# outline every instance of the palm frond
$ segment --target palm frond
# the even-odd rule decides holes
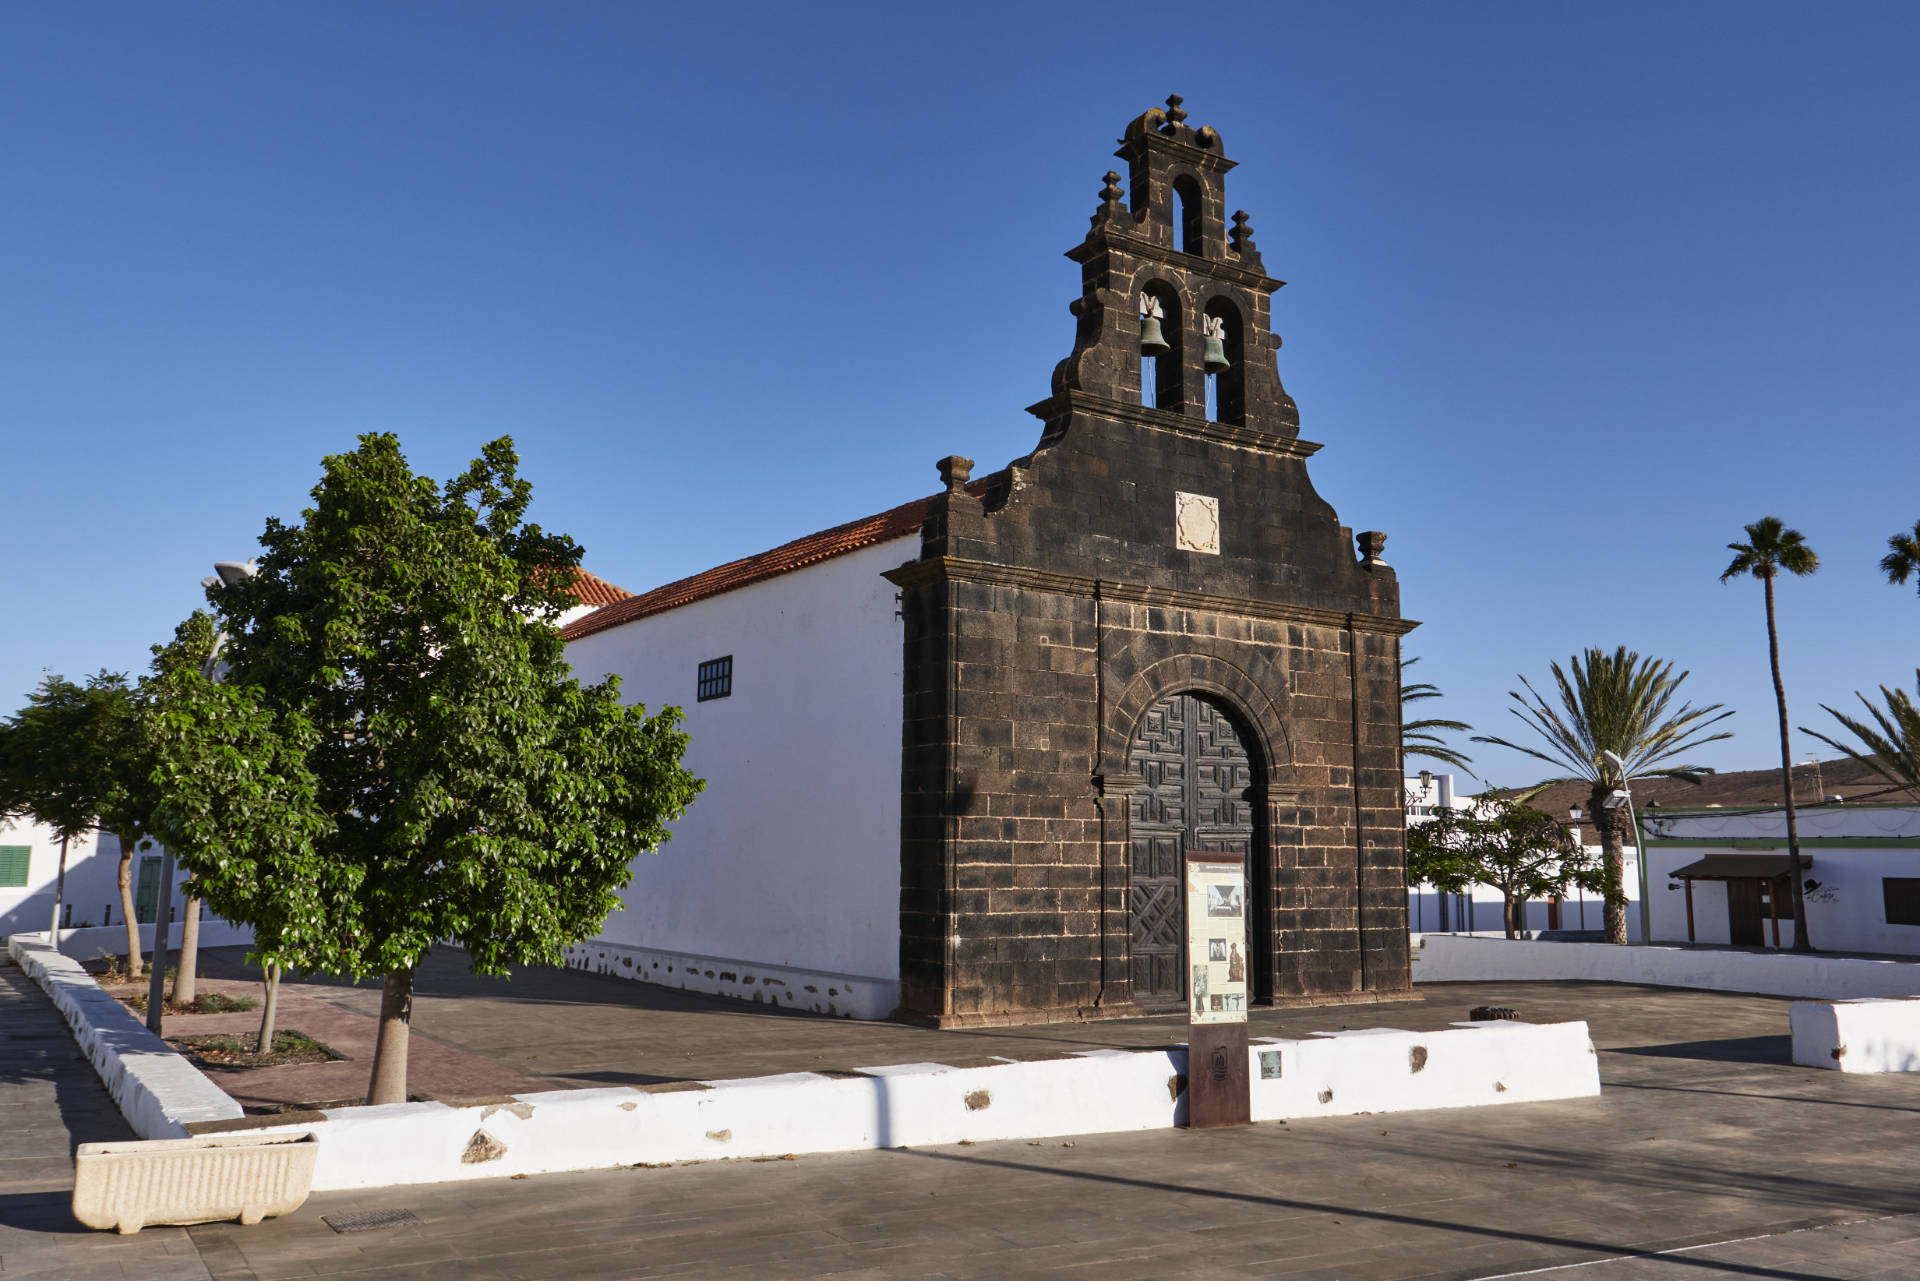
[[[1733,712],[1717,704],[1695,709],[1689,702],[1673,709],[1673,700],[1689,672],[1673,673],[1671,663],[1643,657],[1620,646],[1610,655],[1595,647],[1573,657],[1565,669],[1557,662],[1550,665],[1558,697],[1557,708],[1523,676],[1520,681],[1526,692],[1509,691],[1516,706],[1509,708],[1545,745],[1531,746],[1494,736],[1476,736],[1473,740],[1509,748],[1569,772],[1569,777],[1608,787],[1636,778],[1698,776],[1704,768],[1674,763],[1674,759],[1707,743],[1731,737],[1730,731],[1707,732]],[[1620,757],[1626,768],[1617,770],[1605,754],[1610,751]]]
[[[1920,575],[1920,521],[1916,521],[1912,533],[1898,533],[1888,538],[1889,553],[1880,561],[1880,567],[1892,585],[1903,585],[1910,576]]]
[[[1872,727],[1822,704],[1823,708],[1867,750],[1803,727],[1803,731],[1865,765],[1896,788],[1908,791],[1920,800],[1920,710],[1906,691],[1880,686],[1881,695],[1887,706],[1884,711],[1856,691],[1856,695],[1876,723]],[[1920,689],[1920,671],[1916,672],[1916,687]]]

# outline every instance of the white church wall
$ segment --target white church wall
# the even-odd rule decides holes
[[[902,640],[894,587],[880,575],[917,555],[917,536],[889,541],[574,641],[567,657],[585,682],[619,673],[626,701],[683,707],[691,741],[685,763],[707,786],[657,855],[637,856],[624,910],[610,916],[599,937],[573,950],[570,963],[702,991],[747,996],[743,967],[756,970],[753,990],[773,999],[761,971],[779,974],[791,1005],[810,983],[822,993],[837,980],[863,980],[863,999],[835,1011],[880,1018],[890,1011],[898,975]],[[697,703],[696,674],[701,661],[733,656],[732,696]]]

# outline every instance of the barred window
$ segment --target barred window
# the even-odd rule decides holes
[[[697,679],[697,701],[703,702],[730,696],[732,691],[732,671],[733,659],[730,655],[699,663]]]

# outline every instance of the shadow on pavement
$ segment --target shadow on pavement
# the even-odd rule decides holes
[[[1082,1170],[1068,1170],[994,1158],[909,1149],[893,1149],[896,1155],[1076,1179],[1124,1188],[1226,1200],[1274,1208],[1340,1216],[1379,1223],[1460,1233],[1499,1241],[1523,1243],[1580,1252],[1590,1259],[1660,1257],[1663,1262],[1694,1268],[1706,1272],[1781,1281],[1827,1281],[1816,1274],[1662,1253],[1658,1250],[1552,1234],[1474,1225],[1405,1213],[1307,1201],[1288,1197],[1240,1192],[1220,1188],[1191,1186]]]
[[[1608,1046],[1608,1052],[1625,1054],[1722,1062],[1791,1064],[1791,1037],[1787,1035],[1772,1035],[1639,1046]]]

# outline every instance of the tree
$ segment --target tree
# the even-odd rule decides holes
[[[1799,531],[1786,528],[1778,518],[1769,516],[1744,527],[1748,542],[1727,544],[1735,557],[1720,577],[1721,583],[1749,574],[1763,582],[1770,663],[1777,706],[1792,908],[1795,924],[1794,952],[1814,952],[1807,928],[1801,860],[1791,773],[1792,763],[1788,712],[1780,665],[1775,608],[1775,579],[1782,570],[1800,577],[1816,572],[1820,561]]]
[[[1430,820],[1409,825],[1407,836],[1409,881],[1432,884],[1443,893],[1463,893],[1473,884],[1492,884],[1504,894],[1503,921],[1509,939],[1522,927],[1521,908],[1530,899],[1562,896],[1575,887],[1598,893],[1605,891],[1607,878],[1601,861],[1576,842],[1554,817],[1507,797],[1490,795],[1480,798],[1468,809],[1442,809]]]
[[[1524,801],[1555,784],[1575,781],[1590,784],[1588,811],[1601,838],[1605,863],[1605,925],[1610,943],[1626,944],[1622,816],[1612,794],[1641,778],[1674,778],[1697,784],[1709,768],[1673,763],[1674,758],[1707,743],[1732,737],[1727,730],[1709,734],[1705,731],[1734,713],[1717,704],[1697,709],[1688,704],[1669,710],[1687,671],[1674,676],[1671,663],[1643,657],[1620,646],[1611,654],[1593,647],[1570,659],[1571,676],[1557,662],[1550,665],[1558,689],[1560,708],[1554,708],[1522,677],[1527,694],[1509,690],[1513,713],[1547,744],[1544,751],[1492,736],[1477,736],[1472,740],[1510,748],[1567,771],[1522,791],[1515,799]]]
[[[215,911],[255,926],[257,952],[267,963],[384,980],[369,1098],[372,1103],[403,1102],[414,971],[437,942],[462,946],[475,973],[500,975],[515,963],[558,963],[563,946],[594,933],[618,903],[635,855],[656,849],[702,785],[680,765],[686,742],[674,706],[654,714],[621,704],[617,679],[585,687],[571,676],[554,620],[569,606],[580,547],[525,520],[532,487],[519,477],[511,440],[501,438],[444,488],[412,472],[392,435],[364,435],[353,452],[329,457],[300,524],[267,523],[257,575],[207,592],[228,635],[223,684],[184,670],[169,675],[169,711],[157,720],[163,825]]]
[[[203,670],[210,668],[217,647],[216,630],[211,615],[198,609],[189,618],[177,626],[171,643],[152,646],[152,674],[141,683],[143,711],[150,712],[162,693],[165,674],[184,664]],[[197,958],[202,901],[196,883],[190,877],[183,886],[182,928],[172,998],[177,1005],[192,1005],[197,997]],[[155,761],[152,756],[152,739],[143,726],[140,761],[150,788]],[[272,1005],[270,984],[266,1005]]]
[[[1911,532],[1896,533],[1888,538],[1889,553],[1880,561],[1880,567],[1892,585],[1904,585],[1911,576],[1920,579],[1920,521],[1916,521]]]
[[[1413,703],[1443,697],[1437,685],[1423,682],[1408,684],[1403,682],[1401,690],[1403,758],[1420,757],[1438,760],[1471,774],[1471,758],[1439,737],[1439,731],[1471,732],[1472,726],[1464,722],[1438,718],[1406,719],[1407,708]],[[1401,668],[1403,674],[1420,660],[1416,657],[1403,661]]]
[[[123,674],[101,671],[81,685],[50,673],[31,697],[28,705],[0,730],[0,815],[30,814],[53,829],[62,841],[51,928],[57,931],[64,892],[64,875],[70,841],[96,828],[114,832],[120,844],[118,883],[127,938],[129,973],[137,976],[144,966],[131,884],[133,851],[145,840],[150,796],[137,755],[139,706],[136,693]]]
[[[102,720],[95,691],[54,674],[46,674],[24,707],[0,726],[0,818],[30,817],[52,829],[61,842],[49,936],[49,944],[57,944],[69,843],[95,828],[104,783],[97,767]]]
[[[1860,747],[1802,727],[1802,732],[1832,746],[1875,771],[1892,786],[1908,791],[1920,801],[1920,708],[1904,690],[1879,687],[1886,706],[1884,711],[1856,691],[1856,695],[1876,723],[1870,726],[1822,704],[1822,708],[1853,736]],[[1916,672],[1916,688],[1920,690],[1920,671]]]

